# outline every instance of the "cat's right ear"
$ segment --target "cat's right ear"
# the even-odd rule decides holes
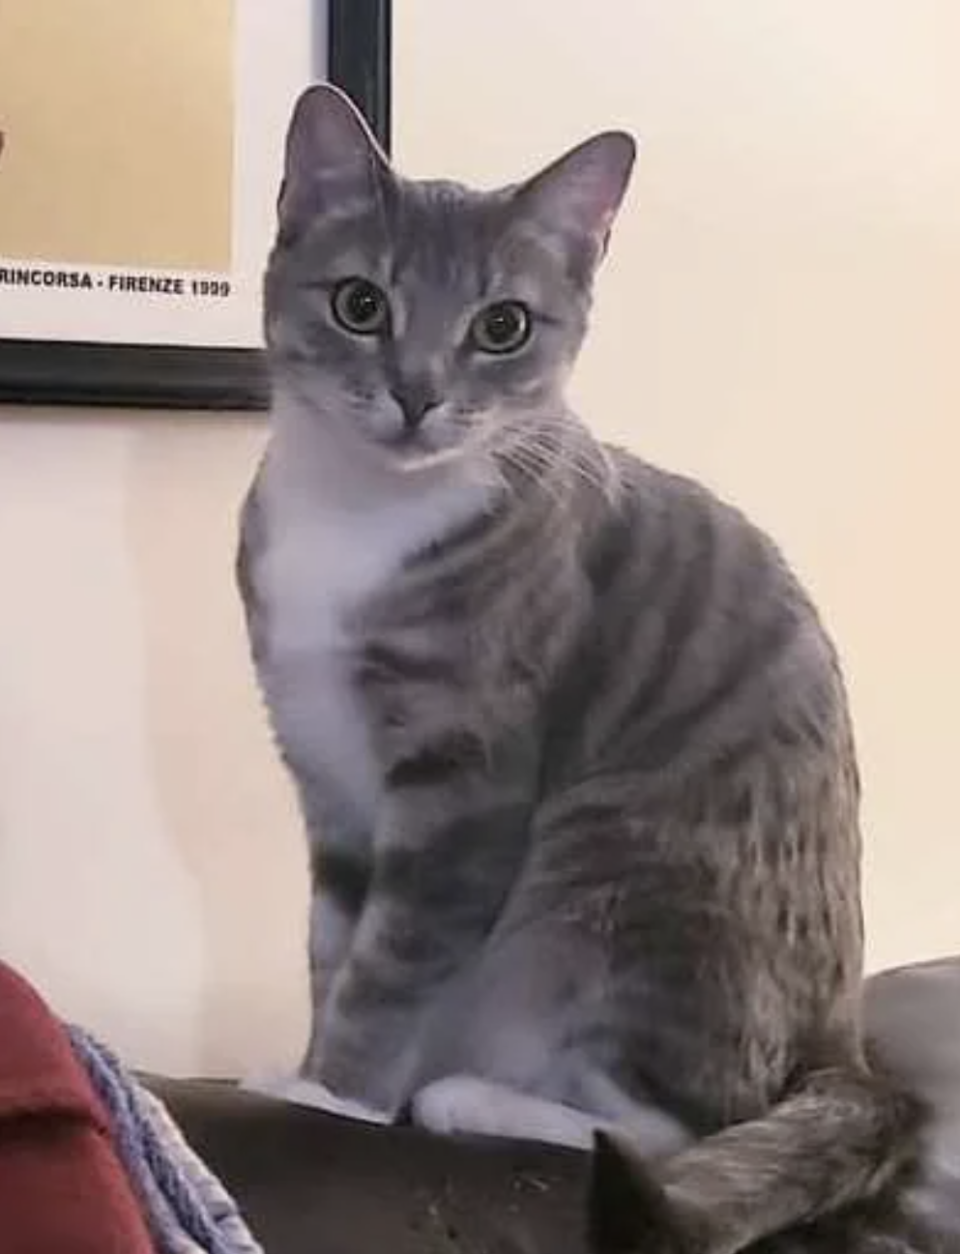
[[[378,185],[389,169],[387,158],[358,110],[346,94],[332,85],[319,84],[306,89],[296,102],[287,134],[283,177],[278,202],[278,217],[281,234],[295,234],[315,215],[333,209],[344,212],[377,194]]]
[[[542,230],[559,235],[577,244],[586,244],[588,256],[594,265],[601,258],[606,248],[610,231],[630,180],[637,153],[637,142],[625,131],[609,131],[597,135],[568,152],[518,189],[516,202],[534,217]]]

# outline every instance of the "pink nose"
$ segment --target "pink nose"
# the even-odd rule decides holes
[[[390,391],[402,411],[405,426],[408,431],[416,430],[422,423],[427,413],[439,403],[438,398],[425,388],[419,385],[413,384],[395,388]]]

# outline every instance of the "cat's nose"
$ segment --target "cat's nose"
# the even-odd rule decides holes
[[[390,389],[392,394],[402,412],[405,430],[412,432],[419,428],[429,411],[439,404],[439,398],[431,387],[423,384],[412,383]]]

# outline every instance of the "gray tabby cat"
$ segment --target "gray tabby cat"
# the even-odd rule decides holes
[[[239,571],[255,663],[276,735],[297,786],[311,847],[314,899],[310,930],[314,1027],[297,1092],[335,1110],[387,1121],[406,1113],[436,1131],[472,1130],[588,1145],[597,1127],[625,1128],[655,1166],[667,1247],[731,1252],[773,1231],[881,1192],[913,1155],[916,1110],[864,1062],[860,1027],[861,937],[857,771],[844,691],[834,652],[808,600],[769,539],[700,486],[598,443],[567,409],[563,389],[586,329],[592,283],[635,158],[630,137],[608,132],[582,144],[525,184],[490,193],[398,177],[344,96],[317,86],[299,100],[289,132],[277,238],[265,282],[265,324],[274,388],[271,440],[244,509]]]

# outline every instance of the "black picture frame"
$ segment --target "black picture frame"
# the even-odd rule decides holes
[[[269,405],[269,390],[262,354],[258,349],[185,347],[0,338],[0,404],[117,407],[180,410],[263,410]],[[391,106],[391,0],[328,0],[328,79],[349,94],[363,112],[380,143],[389,153]]]

